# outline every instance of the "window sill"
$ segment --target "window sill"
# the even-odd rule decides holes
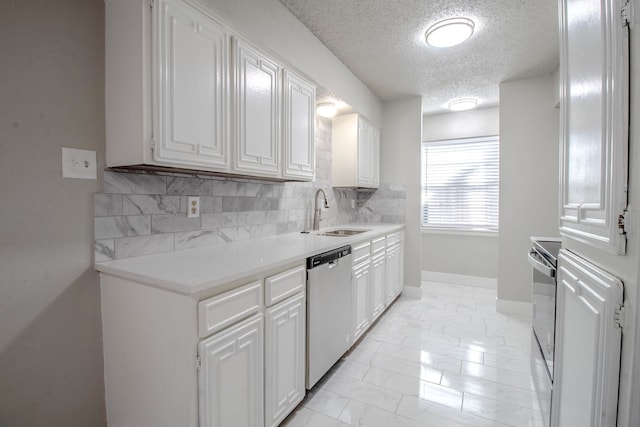
[[[499,231],[479,230],[458,230],[442,228],[421,228],[422,234],[440,234],[453,235],[472,236],[476,236],[493,237],[497,238],[499,235]]]

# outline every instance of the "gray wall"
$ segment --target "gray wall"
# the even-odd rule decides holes
[[[558,236],[559,146],[559,110],[555,108],[557,93],[553,75],[500,84],[500,194],[498,299],[525,302],[531,302],[531,269],[525,257],[530,244],[529,236]]]
[[[104,155],[104,5],[102,0],[68,0],[64,1],[23,0],[0,2],[0,255],[0,425],[4,427],[71,426],[106,426],[104,401],[99,288],[97,273],[92,270],[93,223],[93,193],[100,190],[100,180],[76,180],[61,178],[61,146],[97,150],[100,163]]]
[[[463,234],[422,232],[422,259],[421,266],[422,270],[452,274],[497,278],[498,272],[498,235]],[[499,135],[499,108],[488,108],[462,112],[425,116],[423,120],[423,141],[432,141],[495,135]]]
[[[404,284],[408,286],[419,287],[421,283],[421,277],[420,262],[421,258],[420,225],[420,157],[422,127],[422,102],[420,97],[413,97],[402,100],[383,103],[383,123],[381,131],[380,157],[381,161],[380,169],[381,181],[386,182],[406,183],[406,210],[405,249],[404,253],[405,271]]]

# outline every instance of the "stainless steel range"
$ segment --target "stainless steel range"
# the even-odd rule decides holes
[[[557,260],[561,245],[560,238],[551,238],[531,237],[532,246],[528,254],[528,261],[533,268],[532,279],[532,300],[533,304],[532,323],[532,364],[538,375],[538,381],[536,387],[540,397],[547,401],[541,403],[542,408],[550,410],[553,384],[554,367],[555,326],[556,304],[556,278]]]

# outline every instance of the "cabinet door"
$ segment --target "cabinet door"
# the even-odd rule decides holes
[[[362,119],[358,118],[357,156],[357,186],[369,187],[371,183],[371,129],[368,123]]]
[[[616,311],[621,307],[623,300],[623,284],[619,279],[563,248],[558,259],[556,344],[554,381],[552,397],[552,427],[580,427],[584,426],[603,427],[616,425],[622,331]]]
[[[270,427],[275,427],[301,402],[305,394],[305,359],[306,339],[305,298],[304,294],[299,294],[267,310],[266,315],[265,393],[266,425]]]
[[[393,301],[400,292],[401,284],[399,283],[400,269],[400,253],[397,245],[390,246],[392,247],[387,247],[386,258],[386,278],[385,282],[386,292],[386,301],[387,305]]]
[[[397,261],[396,265],[397,271],[396,275],[397,279],[396,284],[396,293],[399,294],[402,292],[404,284],[404,233],[402,230],[399,234],[397,246]]]
[[[618,0],[562,0],[561,5],[560,27],[561,33],[560,64],[561,88],[561,133],[562,141],[560,231],[564,235],[612,253],[624,254],[626,249],[626,238],[623,228],[619,227],[619,219],[626,209],[627,200],[628,146],[628,29],[622,19]]]
[[[370,158],[371,164],[370,168],[371,174],[370,181],[371,187],[378,188],[380,184],[380,134],[378,129],[371,127],[371,141]]]
[[[281,175],[280,170],[279,149],[280,141],[279,129],[280,109],[279,80],[280,70],[279,66],[252,47],[238,39],[234,39],[235,43],[234,57],[235,65],[234,92],[234,117],[235,144],[233,168],[235,172],[256,176],[277,177]]]
[[[371,319],[369,307],[369,301],[371,277],[370,272],[370,260],[367,260],[353,267],[352,283],[353,291],[354,342],[364,333],[371,323]]]
[[[225,30],[200,12],[181,1],[162,0],[155,6],[153,47],[154,67],[154,131],[153,158],[157,163],[175,166],[220,171],[226,171],[229,167],[228,136],[228,80],[229,36]]]
[[[371,303],[372,321],[374,321],[384,310],[386,306],[385,289],[386,270],[385,269],[386,264],[385,259],[385,255],[381,253],[381,255],[372,259],[371,288]]]
[[[264,373],[263,362],[263,319],[261,314],[229,328],[200,343],[198,347],[201,364],[199,375],[199,410],[201,427],[264,427],[263,384]]]
[[[313,180],[314,176],[315,162],[314,136],[315,118],[314,108],[315,100],[315,87],[289,71],[285,70],[283,74],[284,87],[283,94],[283,121],[284,163],[283,177],[307,180]]]

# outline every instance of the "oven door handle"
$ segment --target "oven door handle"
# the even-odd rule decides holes
[[[530,248],[528,255],[528,261],[530,265],[543,274],[548,277],[553,278],[556,276],[555,268],[551,267],[535,258],[540,256],[534,248]]]

